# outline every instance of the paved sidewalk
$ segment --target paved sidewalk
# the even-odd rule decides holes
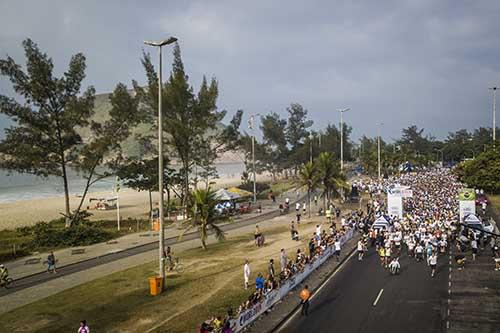
[[[61,249],[53,252],[58,261],[58,266],[68,265],[112,253],[118,252],[149,243],[154,242],[158,240],[158,232],[146,231],[126,235],[108,242],[94,244],[92,245]],[[48,267],[44,263],[49,253],[45,252],[4,263],[9,270],[9,274],[13,279],[18,279],[38,273],[45,272]],[[278,202],[273,204],[271,200],[262,200],[257,203],[262,205],[262,213],[258,214],[255,209],[250,213],[238,216],[231,223],[236,223],[268,213],[277,209]],[[177,228],[176,223],[165,230],[165,238],[177,237],[181,234],[183,230]],[[26,264],[28,260],[40,258],[40,262],[32,264]],[[84,249],[84,253],[78,254],[72,254],[73,249]]]
[[[450,294],[449,299],[449,307],[450,311],[448,315],[449,327],[448,332],[457,333],[463,333],[470,332],[481,333],[500,332],[500,271],[494,271],[495,265],[491,252],[489,244],[485,244],[485,249],[479,251],[476,261],[472,261],[472,256],[469,250],[466,254],[466,267],[459,271],[453,257],[457,252],[456,248],[453,249],[450,259],[452,263],[449,273],[450,281],[449,290]],[[494,231],[498,234],[498,221]]]
[[[64,276],[27,288],[6,295],[1,297],[0,308],[0,314],[58,293],[62,291],[105,276],[120,271],[147,263],[157,259],[158,251],[153,250],[104,264],[72,274]],[[288,227],[291,220],[295,218],[295,212],[257,223],[265,235],[266,230],[280,226],[284,226]],[[255,230],[255,226],[252,224],[228,231],[226,235],[230,237],[245,235],[251,236]],[[199,239],[195,239],[175,244],[172,247],[173,251],[177,252],[192,248],[199,247],[200,243]],[[217,242],[213,235],[208,238],[207,244]],[[310,219],[303,217],[303,223],[314,220],[314,217]]]

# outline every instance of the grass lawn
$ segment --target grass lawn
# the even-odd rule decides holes
[[[194,332],[204,320],[216,315],[224,315],[230,305],[235,311],[241,303],[252,291],[242,289],[242,267],[244,258],[248,257],[252,258],[252,276],[266,269],[269,255],[276,257],[281,245],[272,243],[284,238],[281,234],[287,233],[287,227],[278,227],[271,230],[266,230],[266,242],[269,237],[269,245],[259,249],[254,246],[251,235],[235,237],[222,242],[211,244],[205,252],[201,249],[192,249],[177,254],[187,270],[181,275],[173,274],[167,277],[167,291],[157,297],[149,296],[148,278],[155,275],[156,261],[107,276],[62,292],[44,299],[22,307],[0,316],[0,332],[75,332],[81,319],[86,319],[94,332]],[[230,248],[232,255],[227,255]]]
[[[489,199],[492,205],[496,210],[499,214],[500,212],[500,195],[488,195],[488,199]]]

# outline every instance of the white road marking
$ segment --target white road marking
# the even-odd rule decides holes
[[[381,289],[378,295],[373,304],[373,306],[377,306],[376,305],[384,290],[385,289]]]
[[[311,300],[316,297],[316,296],[324,287],[336,274],[342,270],[342,269],[355,254],[357,254],[357,251],[353,251],[349,257],[340,265],[330,277],[321,284],[319,288],[315,291],[314,292],[310,298],[310,300]],[[292,314],[279,328],[277,331],[280,332],[287,326],[300,311],[300,307],[299,306]]]

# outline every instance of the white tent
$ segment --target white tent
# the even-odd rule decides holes
[[[464,217],[464,223],[468,225],[482,225],[482,223],[479,218],[475,214],[471,213]]]
[[[235,193],[229,191],[225,189],[220,189],[214,193],[214,198],[221,201],[227,201],[237,199],[241,197],[241,196]]]
[[[376,219],[372,225],[372,228],[375,229],[388,229],[390,225],[389,221],[383,216],[380,216],[380,217]]]

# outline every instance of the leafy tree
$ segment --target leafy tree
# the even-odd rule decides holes
[[[79,157],[74,160],[74,168],[83,176],[86,181],[83,193],[78,206],[74,212],[74,215],[78,215],[87,195],[89,188],[98,181],[112,175],[116,164],[121,162],[121,143],[129,137],[131,128],[138,124],[139,120],[138,110],[138,99],[132,96],[124,84],[119,83],[116,87],[114,91],[110,96],[111,108],[108,119],[102,123],[97,123],[91,120],[90,127],[91,135],[88,141],[75,150]],[[98,169],[101,166],[105,166],[105,168]]]
[[[162,110],[164,114],[163,121],[163,128],[166,133],[164,137],[167,145],[179,160],[181,165],[180,172],[182,177],[181,196],[181,202],[184,207],[188,204],[190,185],[190,175],[194,166],[199,166],[204,172],[213,173],[212,165],[219,152],[224,149],[228,149],[237,144],[238,127],[241,121],[242,112],[238,111],[229,125],[229,129],[221,130],[217,125],[226,115],[226,111],[218,111],[216,105],[218,94],[218,83],[214,78],[208,83],[205,77],[196,95],[188,81],[188,77],[183,66],[179,45],[175,44],[173,52],[174,58],[171,74],[162,91],[162,95],[164,104]],[[134,87],[143,109],[148,118],[146,122],[153,123],[158,111],[157,107],[158,91],[157,74],[148,54],[143,54],[142,63],[144,67],[148,83],[147,87],[142,88],[135,82]]]
[[[500,149],[490,149],[483,153],[482,153],[473,160],[465,161],[458,165],[455,171],[461,181],[472,187],[483,189],[488,192],[497,194],[500,193]]]
[[[85,57],[81,52],[71,57],[68,69],[61,77],[54,77],[53,72],[54,63],[47,54],[42,52],[32,40],[26,39],[23,43],[26,59],[26,71],[10,57],[0,60],[0,73],[9,78],[13,85],[14,91],[21,96],[25,103],[21,104],[9,97],[0,94],[0,112],[10,117],[14,125],[5,130],[5,138],[0,144],[0,168],[44,177],[53,176],[62,178],[64,192],[66,227],[71,225],[71,213],[69,199],[69,183],[67,174],[68,166],[79,162],[80,157],[77,151],[83,143],[81,137],[78,133],[78,129],[89,125],[89,119],[93,114],[94,98],[95,92],[93,87],[89,87],[80,95],[82,81],[85,77]]]
[[[309,160],[309,153],[304,154],[304,149],[300,149],[304,146],[304,142],[309,135],[308,127],[309,129],[313,123],[311,120],[307,120],[307,113],[309,112],[297,103],[292,103],[287,109],[289,115],[285,134],[290,151],[289,162],[289,166],[297,170],[300,165]]]
[[[220,241],[225,238],[224,232],[216,224],[218,217],[215,208],[217,201],[214,196],[214,192],[210,188],[206,189],[201,189],[195,190],[192,194],[192,200],[194,204],[191,209],[192,209],[191,213],[192,217],[188,221],[189,224],[180,237],[186,232],[194,228],[198,230],[203,250],[207,249],[206,241],[208,237],[208,233],[210,229],[214,231],[216,238]]]
[[[319,181],[319,173],[318,173],[315,165],[310,162],[306,162],[299,170],[297,182],[297,188],[303,188],[307,189],[309,206],[309,217],[311,217],[311,193],[315,190],[318,185]]]
[[[345,180],[345,176],[340,172],[340,167],[339,162],[334,159],[332,154],[328,152],[322,152],[315,161],[315,164],[318,175],[318,182],[322,189],[322,193],[324,206],[326,209],[326,202],[331,200],[334,194],[339,194],[339,190],[342,188],[347,188]]]

